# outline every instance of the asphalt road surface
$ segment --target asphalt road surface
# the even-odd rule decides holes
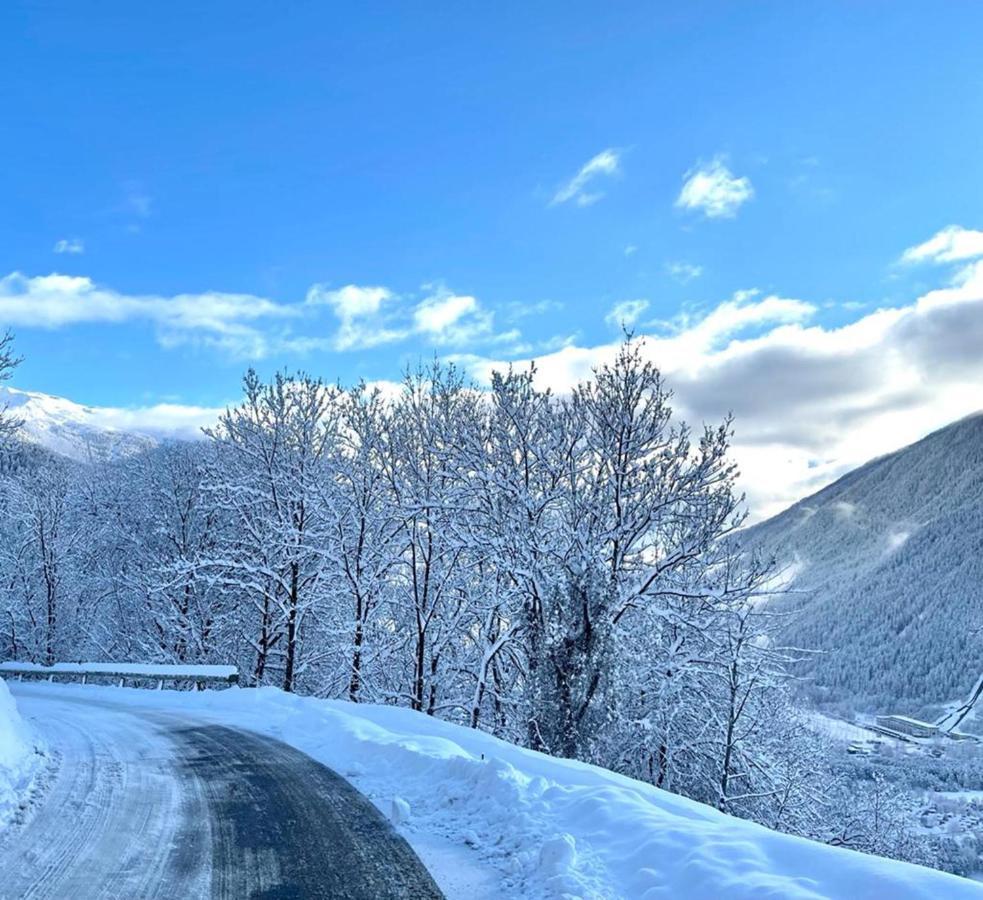
[[[418,857],[372,804],[336,773],[283,743],[255,734],[160,713],[63,696],[45,696],[44,685],[32,685],[17,694],[18,705],[42,733],[55,758],[44,795],[25,823],[11,827],[0,844],[0,899],[9,900],[27,898],[213,900],[320,900],[325,897],[340,900],[429,900],[443,896]]]

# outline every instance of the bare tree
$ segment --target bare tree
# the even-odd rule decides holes
[[[246,629],[255,653],[254,677],[259,684],[268,680],[267,670],[274,656],[279,662],[283,689],[293,691],[304,664],[301,647],[306,620],[316,612],[324,558],[317,548],[323,526],[323,506],[316,502],[325,459],[335,440],[337,423],[336,392],[321,381],[304,375],[294,377],[278,374],[271,384],[264,384],[252,370],[244,378],[244,400],[240,406],[226,411],[217,427],[208,432],[217,448],[213,471],[205,486],[220,509],[232,518],[231,534],[206,564],[214,577],[221,577],[227,588],[240,591],[244,602],[258,614],[258,621]]]
[[[376,620],[387,598],[389,586],[406,546],[404,523],[393,497],[392,486],[386,474],[385,459],[388,437],[392,425],[380,392],[361,384],[341,397],[338,442],[323,483],[321,502],[326,506],[329,528],[322,549],[338,572],[342,607],[350,628],[342,645],[340,673],[343,684],[339,685],[353,703],[362,700],[367,689],[370,699],[383,699],[385,689],[375,684],[379,663],[372,656],[383,652]]]
[[[471,583],[474,561],[460,537],[458,485],[459,441],[476,426],[480,400],[455,369],[436,364],[406,376],[403,393],[394,405],[384,466],[392,493],[400,509],[405,548],[393,595],[398,625],[403,627],[411,670],[408,687],[401,690],[412,708],[433,715],[447,706],[461,707],[460,697],[443,698],[446,670],[455,666],[462,633],[467,633],[471,620]]]
[[[14,353],[14,336],[8,329],[0,338],[0,383],[8,381],[23,359]],[[9,404],[4,404],[0,411],[0,443],[7,441],[22,426],[22,421],[10,412]]]

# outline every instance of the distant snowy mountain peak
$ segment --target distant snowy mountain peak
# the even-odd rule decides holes
[[[2,386],[0,390],[0,407],[5,406],[11,414],[22,422],[20,437],[59,455],[78,461],[105,460],[133,454],[153,447],[159,440],[150,434],[117,428],[110,423],[111,411],[81,405],[64,398]]]

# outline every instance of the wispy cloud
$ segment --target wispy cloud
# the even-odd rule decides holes
[[[703,271],[701,266],[692,264],[684,261],[670,261],[665,264],[666,272],[675,280],[681,284],[686,284],[694,280],[702,275]]]
[[[584,207],[592,204],[604,196],[603,191],[587,189],[599,178],[612,176],[620,173],[620,151],[613,148],[608,148],[598,154],[581,167],[575,176],[559,188],[554,195],[550,205],[557,205],[572,201],[578,206]]]
[[[310,307],[329,307],[339,321],[338,329],[332,341],[334,349],[340,350],[363,349],[399,340],[406,335],[404,330],[384,326],[383,307],[395,300],[394,294],[387,288],[380,286],[362,286],[351,284],[335,290],[328,289],[325,285],[317,284],[308,289],[305,304]]]
[[[516,322],[526,318],[535,317],[562,310],[565,306],[561,302],[550,299],[546,299],[532,303],[512,302],[506,304],[503,308],[504,317],[507,322]]]
[[[695,167],[684,175],[684,184],[675,203],[677,208],[701,212],[709,219],[734,217],[738,209],[755,195],[753,187],[748,177],[735,177],[721,157],[716,157],[711,163]]]
[[[122,206],[122,210],[141,219],[149,218],[152,213],[153,200],[139,182],[131,181],[124,184],[124,198]]]
[[[70,239],[62,239],[57,241],[53,248],[53,252],[57,254],[64,254],[79,255],[84,253],[84,242],[78,238],[72,238]]]
[[[139,181],[129,180],[121,185],[122,197],[110,210],[112,215],[121,219],[126,230],[132,234],[138,234],[142,232],[144,224],[154,213],[154,200]]]
[[[901,258],[904,263],[918,263],[922,262],[945,263],[964,261],[976,258],[983,257],[983,231],[966,229],[960,226],[952,225],[942,229],[926,241],[905,251]]]
[[[635,324],[640,317],[649,307],[649,301],[645,299],[635,299],[618,302],[605,316],[605,321],[609,326],[617,328],[629,328]]]

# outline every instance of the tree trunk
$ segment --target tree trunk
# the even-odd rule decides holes
[[[297,647],[297,621],[299,597],[299,564],[294,561],[291,565],[291,577],[287,626],[287,641],[283,689],[287,692],[293,692],[294,688]]]
[[[362,649],[364,638],[364,629],[362,619],[362,597],[356,596],[356,619],[353,646],[353,652],[349,690],[349,701],[358,703],[361,685]]]
[[[270,624],[270,604],[268,595],[264,595],[261,619],[260,637],[257,643],[257,656],[254,674],[256,685],[262,685],[271,645]]]

